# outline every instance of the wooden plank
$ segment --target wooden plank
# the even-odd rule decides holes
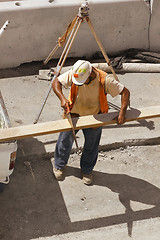
[[[24,138],[37,136],[42,135],[57,133],[59,132],[71,130],[70,124],[69,123],[67,119],[61,119],[63,120],[52,121],[50,122],[40,123],[29,125],[24,125],[22,126],[5,129],[1,129],[0,132],[0,142],[5,141],[15,140]],[[116,111],[117,112],[113,112],[106,114],[91,115],[77,118],[73,118],[73,122],[75,130],[76,129],[81,129],[91,127],[96,127],[113,124],[116,123],[116,120],[112,120],[117,116],[118,116],[118,112]],[[152,106],[154,107],[150,107],[139,109],[133,109],[127,110],[126,115],[126,122],[137,120],[153,118],[160,117],[160,106]]]

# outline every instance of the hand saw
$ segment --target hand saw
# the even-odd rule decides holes
[[[72,120],[69,108],[69,106],[67,103],[67,113],[65,113],[65,115],[67,118],[72,130],[73,138],[74,138],[77,149],[78,150],[79,149],[77,141],[75,132]]]

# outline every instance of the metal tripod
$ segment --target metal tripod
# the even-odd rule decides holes
[[[89,8],[88,1],[84,1],[86,2],[83,4],[81,4],[81,6],[79,9],[78,15],[76,17],[70,25],[68,31],[66,31],[62,38],[59,41],[59,42],[54,48],[44,62],[44,64],[47,64],[48,62],[52,57],[56,50],[60,47],[62,42],[65,41],[67,36],[69,35],[68,39],[62,53],[55,70],[54,74],[53,74],[49,89],[43,102],[42,106],[38,115],[34,123],[36,124],[37,123],[45,105],[49,95],[52,88],[52,84],[53,82],[60,73],[63,66],[70,50],[74,40],[80,27],[81,24],[85,19],[88,24],[98,45],[107,63],[108,64],[115,79],[116,80],[119,82],[119,80],[114,70],[106,53],[97,35],[89,18],[89,14],[88,12]]]

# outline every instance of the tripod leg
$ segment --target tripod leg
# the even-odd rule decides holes
[[[113,75],[117,82],[118,81],[119,83],[119,80],[113,68],[107,55],[97,35],[89,18],[90,17],[86,17],[87,22],[91,30],[98,45],[106,61],[110,68]]]
[[[62,67],[63,66],[66,59],[70,50],[74,40],[77,34],[81,24],[83,20],[84,19],[78,18],[78,24],[76,28],[74,33],[73,38],[72,38],[67,50],[63,60],[61,64],[61,69]]]
[[[52,84],[55,79],[59,74],[63,66],[68,54],[71,47],[75,38],[82,21],[84,21],[80,18],[77,18],[77,22],[76,22],[74,27],[73,28],[71,34],[70,32],[70,36],[68,40],[65,48],[58,63],[56,68],[57,70],[51,82],[49,89],[43,102],[42,106],[38,115],[34,123],[35,124],[37,123],[42,112],[47,100],[49,95],[52,88]],[[60,66],[59,67],[60,62],[61,60],[62,62]],[[62,60],[63,56],[64,57],[63,62]]]
[[[46,65],[52,57],[57,50],[59,46],[59,44],[57,44],[48,56],[45,60],[44,63],[44,65]]]
[[[60,48],[61,46],[65,41],[67,37],[71,31],[73,27],[75,24],[77,17],[74,18],[74,19],[69,25],[67,29],[63,35],[58,39],[58,43],[57,44],[53,49],[45,60],[44,63],[45,66],[52,57],[57,50],[59,46]]]
[[[35,125],[38,121],[42,112],[47,100],[52,88],[52,84],[50,84],[49,89],[45,97],[40,110],[34,122]],[[53,80],[56,78],[56,75],[54,75]]]
[[[80,21],[79,22],[80,18],[77,17],[77,19],[74,25],[70,34],[67,42],[62,53],[58,63],[57,65],[59,66],[60,65],[63,58],[66,52],[70,42],[71,41],[73,40],[71,39],[76,37],[72,35],[75,33],[74,32],[78,30],[76,29],[78,25],[79,27]]]

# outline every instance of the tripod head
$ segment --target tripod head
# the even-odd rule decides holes
[[[89,11],[89,4],[87,0],[85,0],[85,3],[82,3],[80,9],[79,7],[78,17],[83,18],[89,16],[88,9]]]

